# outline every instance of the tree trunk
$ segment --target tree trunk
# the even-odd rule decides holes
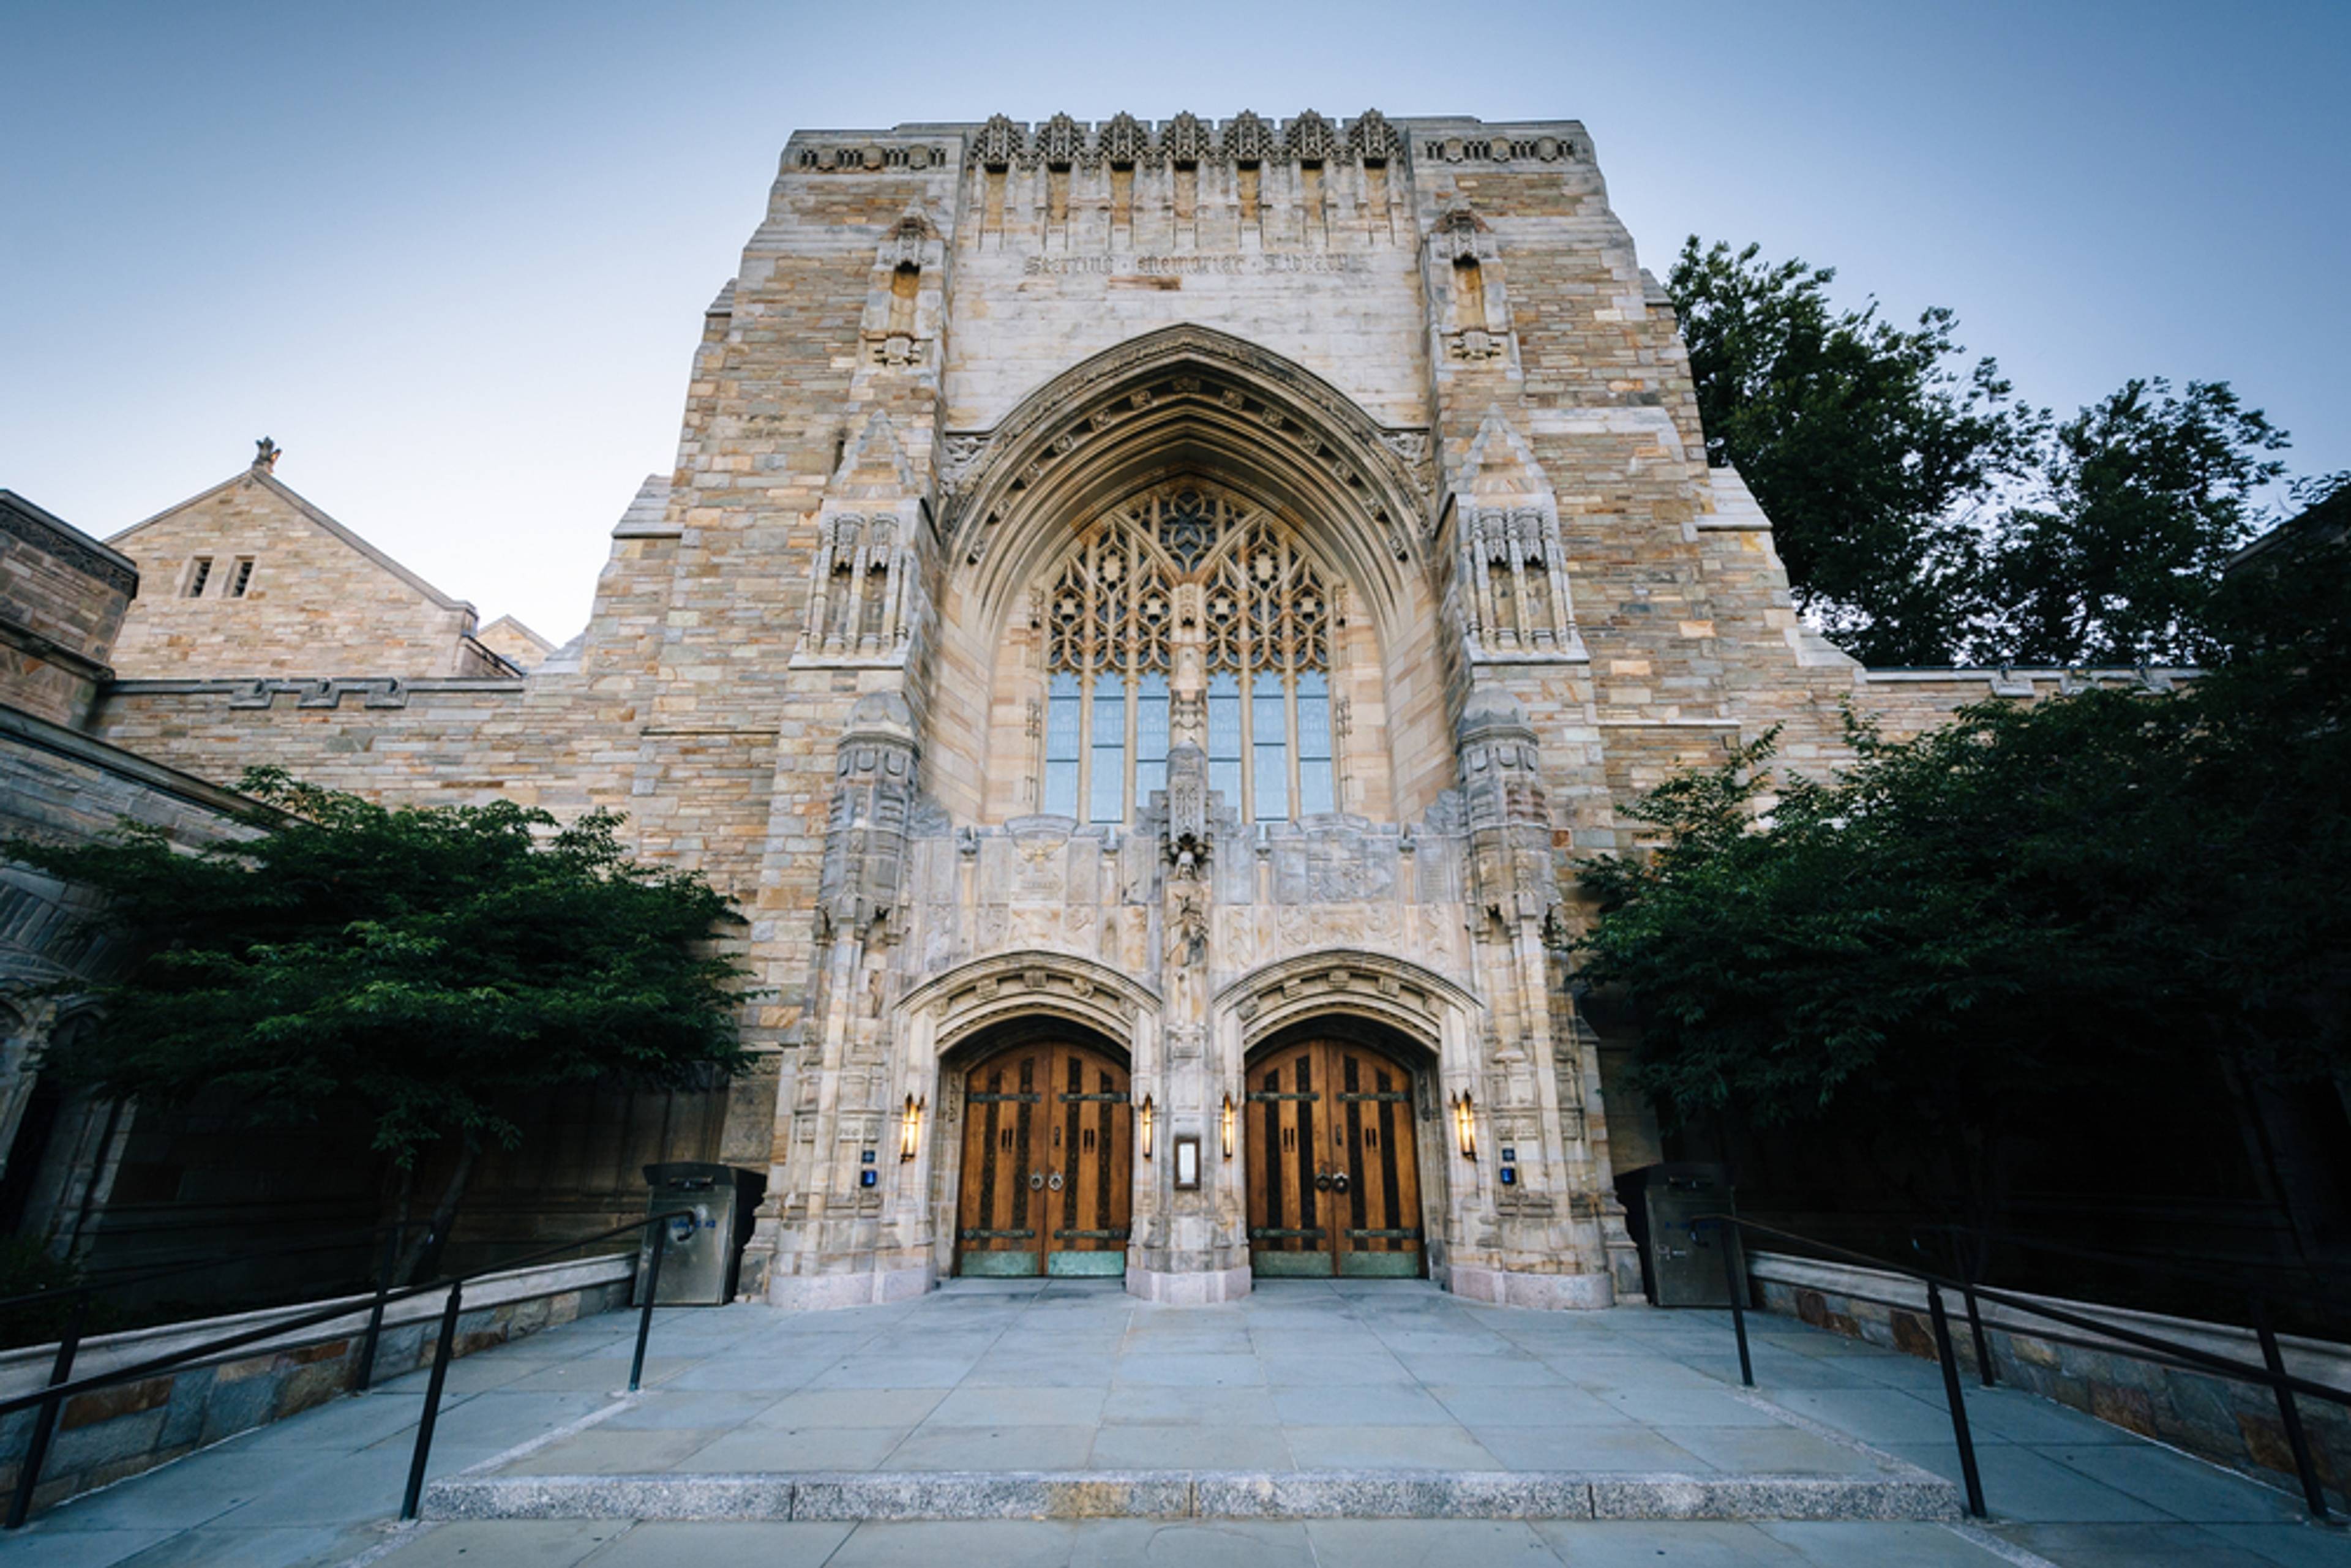
[[[415,1283],[439,1263],[478,1153],[477,1145],[470,1138],[464,1145],[427,1227],[403,1235],[400,1266],[395,1275],[402,1284]],[[405,1219],[407,1185],[404,1180],[402,1209]]]

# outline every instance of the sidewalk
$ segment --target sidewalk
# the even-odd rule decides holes
[[[837,1313],[788,1314],[753,1306],[658,1313],[643,1396],[620,1398],[635,1318],[608,1313],[455,1364],[435,1449],[429,1513],[615,1513],[611,1518],[479,1518],[391,1531],[423,1387],[421,1373],[225,1444],[61,1509],[0,1549],[7,1564],[340,1563],[373,1552],[391,1568],[448,1563],[644,1564],[739,1556],[762,1563],[1029,1562],[1973,1563],[2351,1564],[2351,1539],[2302,1522],[2298,1500],[2022,1393],[1968,1389],[1992,1521],[1988,1530],[1919,1521],[1915,1467],[1957,1479],[1938,1374],[1932,1365],[1781,1320],[1751,1317],[1758,1390],[1741,1391],[1727,1314],[1628,1308],[1596,1314],[1484,1308],[1410,1281],[1266,1281],[1242,1303],[1188,1309],[1147,1306],[1099,1281],[960,1281],[914,1302]],[[1315,1516],[1354,1498],[1369,1511],[1440,1511],[1562,1479],[1652,1510],[1695,1487],[1771,1505],[1892,1508],[1903,1520],[1349,1519]],[[1155,1511],[1245,1512],[1278,1493],[1263,1518],[808,1521],[812,1499],[864,1518],[883,1493],[925,1508],[1025,1509],[1037,1486],[1134,1482],[1135,1472],[1175,1473]],[[773,1490],[781,1479],[802,1487],[799,1509],[755,1520],[636,1520]]]

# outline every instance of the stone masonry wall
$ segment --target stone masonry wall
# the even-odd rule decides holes
[[[2121,1346],[2011,1309],[1985,1303],[1986,1335],[2000,1380],[2298,1493],[2298,1479],[2274,1396],[2262,1385],[2143,1359]],[[1750,1269],[1763,1309],[1931,1361],[1938,1355],[1921,1287],[1899,1276],[1760,1253],[1750,1256]],[[2248,1330],[2052,1299],[2053,1306],[2175,1341],[2241,1363],[2260,1364],[2262,1353]],[[2296,1402],[2321,1479],[2340,1503],[2351,1490],[2351,1407],[2304,1396]],[[2284,1363],[2292,1375],[2351,1393],[2351,1360],[2338,1345],[2280,1335]],[[1946,1301],[1965,1387],[1978,1385],[1974,1345],[1958,1299]]]
[[[412,678],[456,675],[481,667],[479,653],[467,645],[476,620],[472,606],[446,597],[320,513],[262,468],[256,467],[117,537],[111,543],[141,564],[141,589],[124,621],[113,661],[123,677],[214,678],[391,676]],[[209,561],[197,591],[198,560]]]
[[[327,1402],[351,1389],[365,1345],[356,1314],[277,1344],[78,1395],[65,1402],[33,1500],[37,1511]],[[460,1313],[452,1354],[462,1357],[629,1303],[633,1270],[632,1258],[612,1265],[558,1265],[510,1281],[489,1281],[485,1302]],[[440,1298],[423,1297],[394,1306],[377,1346],[373,1377],[379,1382],[431,1364],[437,1341]],[[0,1421],[0,1496],[14,1492],[29,1441],[34,1412],[23,1410]],[[0,1358],[0,1384],[12,1396],[34,1391],[43,1383],[54,1346],[40,1346]],[[111,1337],[156,1344],[233,1333],[258,1324],[265,1313]],[[99,1337],[83,1344],[79,1371],[87,1376],[110,1342]],[[277,1312],[291,1317],[327,1304],[314,1302]],[[398,1500],[387,1492],[386,1510]]]
[[[0,489],[0,700],[43,718],[72,727],[83,723],[100,686],[112,675],[107,664],[139,577],[134,563],[12,493]]]

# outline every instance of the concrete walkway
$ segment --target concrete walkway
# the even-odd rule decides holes
[[[1740,1390],[1727,1313],[1545,1313],[1477,1306],[1415,1282],[1266,1282],[1243,1302],[1193,1310],[1146,1306],[1100,1282],[962,1281],[914,1302],[839,1313],[788,1314],[753,1306],[658,1314],[644,1395],[620,1398],[634,1316],[609,1313],[455,1364],[436,1446],[432,1511],[612,1513],[610,1518],[487,1518],[391,1530],[420,1398],[421,1374],[227,1443],[56,1511],[0,1548],[5,1564],[340,1563],[371,1554],[394,1568],[447,1563],[643,1564],[738,1559],[770,1563],[1113,1562],[1731,1563],[2145,1563],[2351,1564],[2351,1540],[2302,1522],[2296,1500],[2020,1392],[1969,1390],[1993,1522],[1976,1528],[1910,1521],[1318,1517],[1349,1497],[1369,1511],[1445,1511],[1459,1498],[1574,1480],[1586,1499],[1619,1493],[1656,1512],[1659,1475],[1751,1503],[1778,1478],[1761,1511],[1804,1512],[1819,1496],[1867,1497],[1922,1469],[1957,1477],[1938,1375],[1931,1365],[1781,1320],[1753,1318],[1758,1391]],[[874,1497],[1005,1499],[1025,1484],[1132,1480],[1136,1471],[1179,1475],[1189,1507],[1152,1505],[1152,1511],[1231,1514],[1289,1485],[1271,1518],[875,1520]],[[717,1494],[756,1520],[643,1520]],[[803,1487],[800,1509],[739,1502],[781,1477]],[[841,1520],[810,1520],[809,1499],[830,1496]]]

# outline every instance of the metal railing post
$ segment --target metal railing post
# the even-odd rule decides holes
[[[652,1252],[644,1278],[639,1322],[627,1390],[632,1394],[639,1391],[670,1218],[665,1216],[652,1227]]]
[[[460,1312],[463,1281],[453,1281],[442,1321],[400,1516],[402,1521],[416,1519],[431,1448]]]
[[[1725,1271],[1743,1385],[1754,1387],[1750,1353],[1744,1322],[1746,1291],[1742,1272],[1738,1266],[1738,1238],[1734,1221],[1725,1218],[1717,1221],[1722,1249]]]
[[[2263,1359],[2279,1407],[2282,1425],[2294,1459],[2309,1513],[2315,1520],[2326,1520],[2328,1510],[2290,1385],[2286,1381],[2283,1358],[2262,1295],[2256,1293],[2251,1297],[2252,1312]]]
[[[62,1405],[61,1397],[52,1395],[38,1405],[16,1486],[9,1502],[5,1527],[12,1531],[22,1527],[28,1518],[39,1476],[53,1437]],[[91,1303],[91,1289],[81,1286],[54,1359],[47,1386],[54,1389],[68,1382]]]
[[[371,1386],[389,1293],[392,1288],[392,1273],[397,1265],[398,1243],[403,1228],[396,1225],[388,1228],[378,1265],[377,1283],[353,1386],[353,1392],[366,1392]]]
[[[1945,1307],[1939,1289],[1930,1280],[1927,1285],[1928,1306],[1944,1385],[1961,1465],[1970,1515],[1983,1518],[1987,1511]]]
[[[1963,1301],[1967,1313],[1981,1385],[1987,1388],[1997,1387],[1997,1375],[1974,1286],[1976,1276],[1973,1258],[1964,1234],[1955,1230],[1953,1249],[1962,1287]]]

